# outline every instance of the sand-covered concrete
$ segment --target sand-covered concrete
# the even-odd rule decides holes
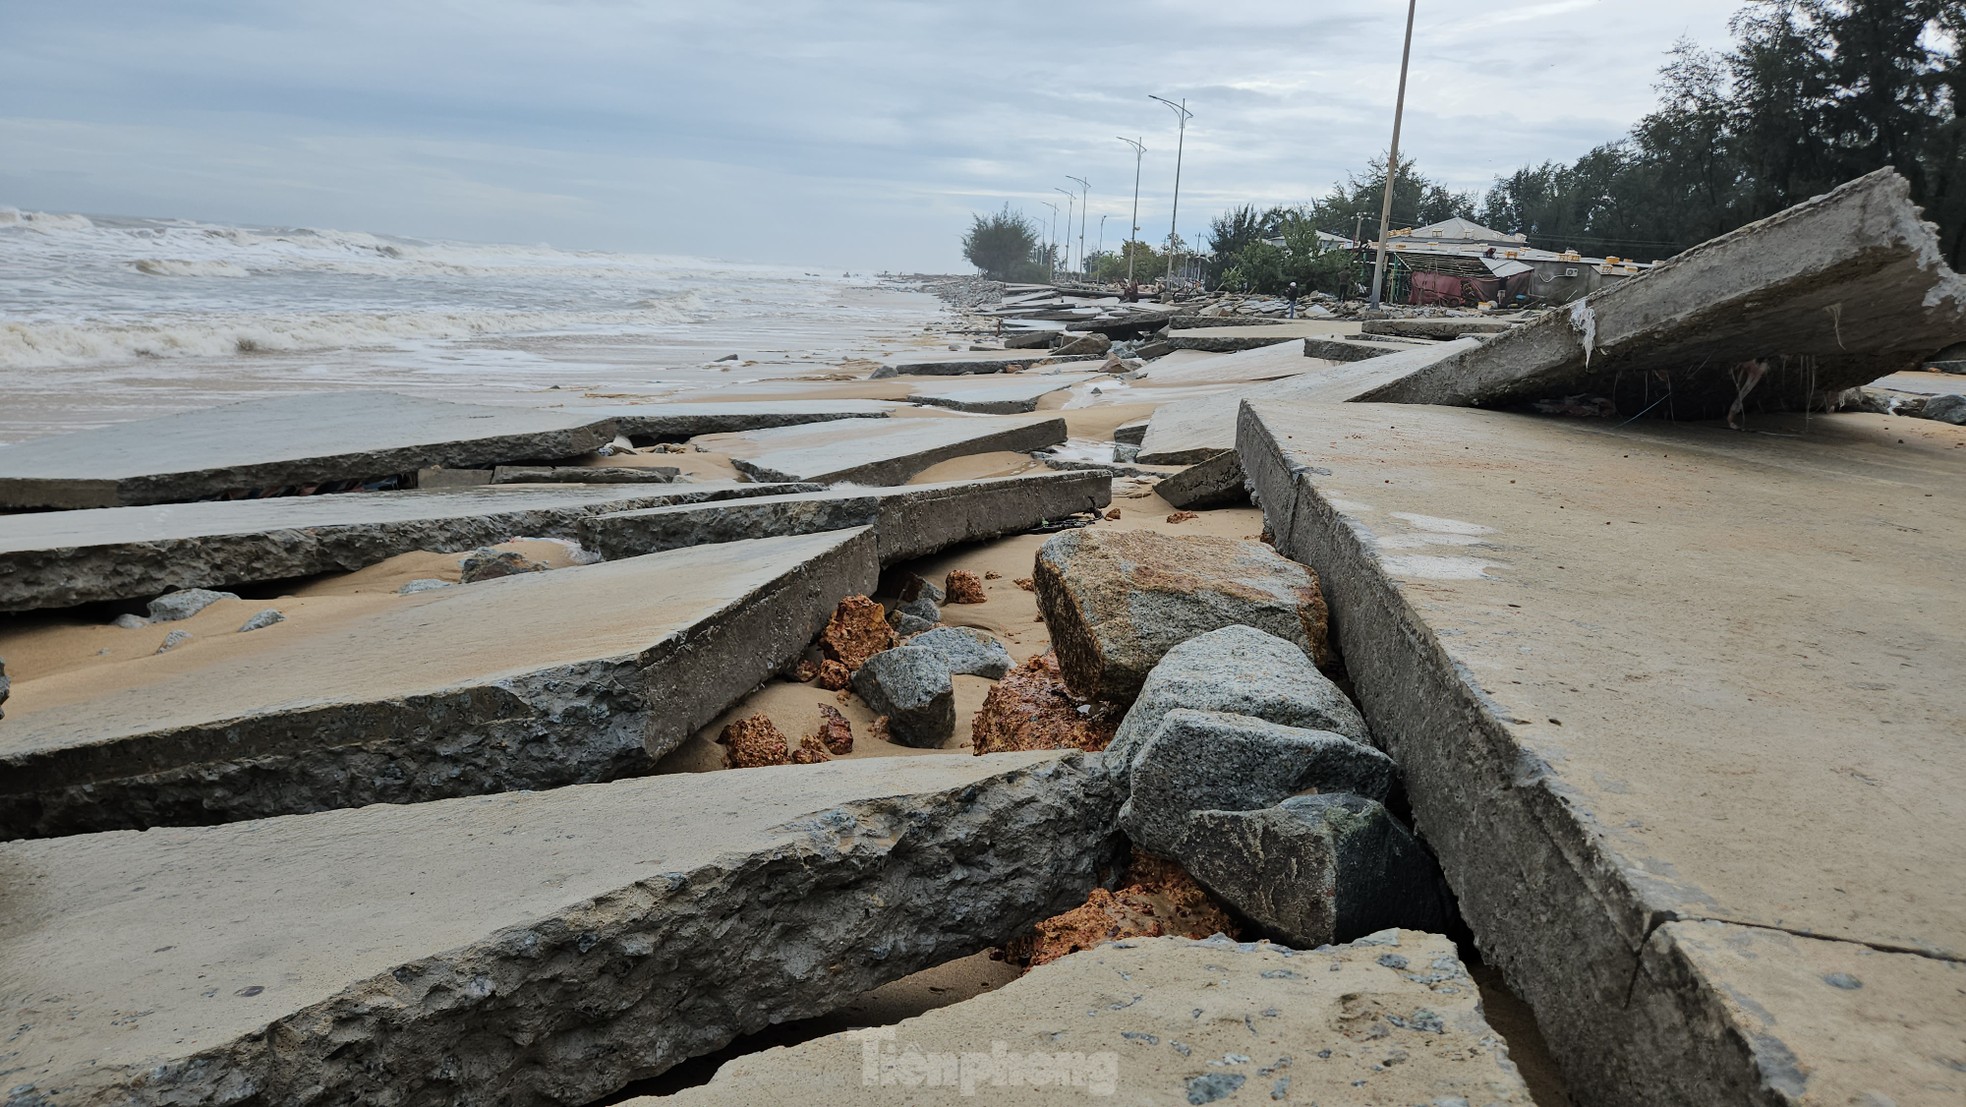
[[[931,465],[961,456],[998,451],[1030,452],[1063,442],[1068,434],[1063,420],[1045,416],[992,416],[924,415],[918,418],[885,420],[877,425],[861,425],[859,421],[705,436],[692,441],[698,449],[727,456],[740,471],[758,481],[811,481],[887,485],[904,483]]]

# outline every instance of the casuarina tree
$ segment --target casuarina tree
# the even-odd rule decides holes
[[[1036,224],[1021,214],[1012,212],[1007,203],[1002,211],[988,216],[976,215],[970,228],[963,238],[963,251],[967,260],[991,279],[1007,281],[1041,280],[1046,276],[1044,252],[1039,243],[1039,229]]]

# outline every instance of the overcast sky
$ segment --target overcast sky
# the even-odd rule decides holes
[[[0,204],[24,209],[163,216],[861,268],[960,271],[959,237],[972,214],[1010,203],[1046,220],[1068,173],[1091,181],[1090,247],[1104,213],[1109,246],[1125,234],[1135,159],[1115,135],[1139,136],[1147,147],[1139,193],[1143,239],[1166,236],[1175,165],[1175,114],[1147,96],[1186,97],[1192,110],[1182,176],[1180,231],[1190,237],[1226,205],[1308,200],[1386,147],[1397,78],[1404,0],[1160,0],[990,3],[737,0],[67,0],[10,5],[0,44]],[[1425,173],[1472,190],[1526,162],[1571,158],[1621,134],[1652,105],[1654,73],[1677,38],[1724,45],[1732,0],[1420,0],[1403,146]]]

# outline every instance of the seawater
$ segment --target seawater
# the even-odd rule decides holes
[[[466,243],[324,229],[233,226],[174,219],[109,218],[0,209],[0,443],[278,391],[368,387],[489,402],[537,402],[550,390],[662,397],[758,391],[789,395],[781,381],[917,342],[942,314],[936,300],[863,276],[673,256]]]

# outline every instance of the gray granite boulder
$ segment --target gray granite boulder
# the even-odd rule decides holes
[[[1958,395],[1941,395],[1929,398],[1925,402],[1922,413],[1923,417],[1940,421],[1955,425],[1966,425],[1966,396]]]
[[[1036,595],[1069,689],[1080,698],[1125,703],[1133,701],[1150,671],[1174,645],[1230,625],[1249,625],[1291,642],[1317,663],[1327,660],[1326,610],[1317,579],[1307,567],[1286,559],[1262,543],[1209,536],[1088,528],[1058,534],[1039,548],[1033,577]]]
[[[110,624],[120,629],[138,629],[150,625],[151,621],[147,618],[130,613],[119,614]]]
[[[1121,813],[1121,827],[1135,844],[1148,852],[1185,861],[1194,833],[1191,816],[1200,810],[1259,810],[1306,791],[1355,793],[1383,799],[1391,790],[1396,769],[1384,753],[1334,733],[1283,726],[1246,716],[1184,709],[1171,710],[1134,760],[1128,799]]]
[[[279,610],[268,608],[257,613],[239,627],[239,632],[243,633],[260,629],[285,621],[285,617]]]
[[[1171,648],[1150,672],[1107,750],[1106,761],[1124,774],[1169,711],[1178,708],[1239,714],[1286,726],[1337,733],[1370,745],[1367,725],[1353,703],[1307,659],[1297,645],[1252,627],[1236,625],[1202,634]]]
[[[1435,859],[1379,802],[1356,795],[1319,794],[1293,797],[1276,806],[1254,811],[1202,811],[1193,816],[1191,844],[1180,860],[1189,872],[1219,898],[1284,944],[1308,949],[1352,940],[1392,926],[1435,932],[1447,930],[1455,912]]]
[[[465,557],[460,564],[460,581],[467,584],[496,579],[519,574],[544,571],[548,568],[545,564],[513,551],[501,551],[488,547],[481,547]]]
[[[1051,352],[1056,356],[1100,355],[1111,350],[1112,343],[1108,336],[1095,332],[1089,332],[1070,339]]]
[[[936,748],[953,735],[955,720],[952,674],[948,666],[934,650],[906,644],[871,656],[853,675],[852,688],[876,715],[888,717],[888,735],[892,741],[919,748]]]
[[[156,623],[183,620],[191,617],[219,600],[235,600],[241,598],[236,594],[199,588],[192,588],[169,593],[148,603],[149,622]]]
[[[159,654],[167,652],[192,639],[193,635],[185,630],[172,630],[165,637],[154,653]]]
[[[948,667],[952,674],[979,676],[994,680],[1002,678],[1015,664],[1003,642],[983,631],[967,627],[939,627],[920,634],[909,641],[908,645],[928,649],[936,653]]]

